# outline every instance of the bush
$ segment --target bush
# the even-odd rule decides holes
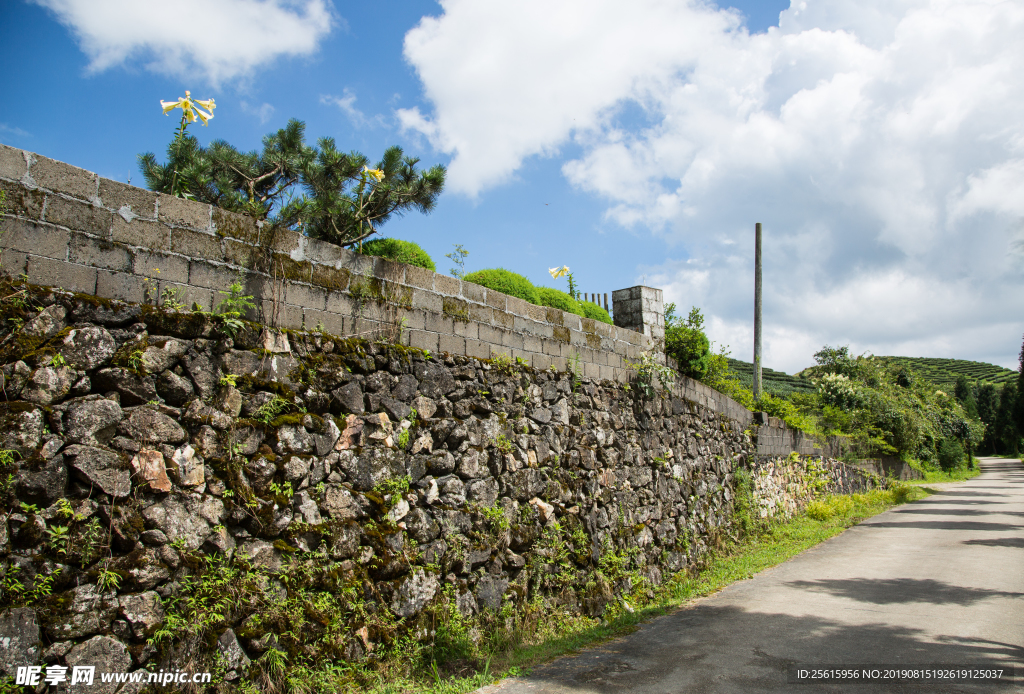
[[[942,470],[947,472],[955,469],[961,466],[965,461],[965,452],[960,442],[952,438],[947,438],[942,440],[938,448],[937,455],[938,461]]]
[[[465,275],[464,280],[473,283],[519,298],[534,304],[539,304],[537,290],[528,279],[520,275],[501,268],[481,270]]]
[[[704,381],[711,366],[712,355],[711,344],[703,330],[703,318],[699,310],[694,306],[685,320],[675,315],[675,304],[670,304],[666,307],[665,318],[665,335],[666,353],[677,361],[679,372],[696,380]]]
[[[605,309],[596,303],[587,301],[578,302],[582,309],[582,314],[584,317],[608,324],[613,324],[613,320]]]
[[[362,254],[383,257],[395,261],[427,269],[436,272],[436,266],[431,257],[416,243],[399,239],[385,238],[380,238],[367,241],[362,244]]]
[[[553,307],[577,315],[583,315],[583,310],[579,302],[575,300],[568,294],[559,290],[547,287],[536,287],[538,301],[536,303],[539,305]]]

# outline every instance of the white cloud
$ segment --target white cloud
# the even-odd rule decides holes
[[[275,111],[273,105],[265,102],[258,106],[250,104],[246,101],[240,101],[240,108],[244,113],[255,116],[259,120],[260,124],[265,124],[271,117]]]
[[[668,299],[704,307],[715,339],[732,344],[736,357],[749,359],[753,221],[765,222],[765,300],[768,366],[792,370],[805,366],[822,343],[850,343],[855,351],[977,358],[1014,366],[1024,321],[1022,236],[1024,169],[1024,41],[1024,4],[991,0],[798,0],[780,16],[780,27],[753,36],[737,24],[736,16],[700,2],[640,0],[630,4],[627,22],[620,2],[585,0],[503,4],[448,0],[440,18],[426,18],[406,36],[405,56],[418,71],[433,111],[399,111],[402,124],[427,136],[436,148],[453,154],[449,186],[471,196],[509,179],[528,156],[553,156],[570,142],[580,153],[561,168],[570,183],[603,199],[609,220],[661,236],[685,259],[642,269],[665,287]]]
[[[90,59],[89,71],[99,72],[132,60],[141,60],[149,70],[182,77],[204,76],[214,84],[248,74],[255,68],[269,63],[282,56],[310,55],[316,51],[320,40],[328,34],[333,23],[331,6],[327,0],[178,0],[174,2],[146,2],[138,0],[31,0],[49,9],[76,35],[82,49]]]
[[[320,99],[320,103],[326,105],[332,105],[336,106],[347,116],[354,126],[361,128],[367,126],[382,126],[386,123],[384,116],[380,114],[368,118],[362,111],[355,107],[355,103],[357,99],[356,95],[347,88],[345,88],[341,97],[330,95],[321,95]]]

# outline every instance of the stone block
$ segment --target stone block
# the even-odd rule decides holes
[[[136,216],[151,220],[156,219],[156,209],[157,193],[108,179],[100,178],[98,193],[102,206],[115,212],[122,211],[129,211]]]
[[[217,266],[201,261],[195,260],[190,263],[189,278],[189,284],[200,287],[223,291],[227,291],[229,286],[236,280],[237,272],[225,266]]]
[[[373,274],[374,260],[373,256],[367,256],[351,252],[345,252],[336,267],[347,269],[355,275],[370,276]]]
[[[449,353],[455,355],[466,355],[466,339],[449,334],[439,334],[438,345],[438,351]]]
[[[490,306],[501,311],[505,311],[507,303],[508,296],[503,293],[489,289],[485,289],[485,303]]]
[[[424,329],[444,335],[454,335],[454,319],[432,312],[425,315]]]
[[[479,333],[480,325],[478,322],[454,320],[454,334],[461,337],[475,339],[479,339]]]
[[[113,299],[136,303],[143,303],[146,299],[147,289],[155,294],[159,286],[157,282],[153,282],[151,289],[144,278],[136,275],[106,270],[97,270],[96,296],[108,299]]]
[[[442,296],[430,290],[426,290],[417,288],[412,290],[412,306],[418,308],[438,313],[442,313],[444,308],[442,298]]]
[[[534,353],[538,353],[542,352],[542,339],[535,335],[521,334],[523,341],[523,345],[522,349]]]
[[[512,349],[512,356],[513,360],[521,360],[525,362],[528,367],[533,365],[534,354],[530,352],[518,349]]]
[[[221,237],[237,239],[250,244],[256,244],[259,240],[260,231],[256,221],[250,216],[224,210],[213,206],[211,219],[212,225],[212,232]]]
[[[567,360],[563,357],[552,356],[550,366],[554,368],[558,372],[563,372],[567,371],[569,365]]]
[[[537,370],[547,370],[552,364],[552,357],[546,354],[534,353],[531,358],[533,368]]]
[[[132,260],[129,250],[123,244],[116,244],[106,240],[98,239],[76,233],[71,235],[68,260],[72,262],[97,268],[109,269],[124,272],[130,272]]]
[[[462,296],[469,301],[482,304],[486,304],[486,294],[487,290],[482,286],[470,282],[462,281],[461,284]]]
[[[494,308],[492,312],[492,319],[491,323],[495,326],[506,329],[514,329],[514,324],[515,316],[508,312]]]
[[[180,256],[152,252],[145,250],[136,250],[133,254],[132,272],[137,275],[154,278],[158,280],[185,284],[189,283],[189,260]]]
[[[601,375],[600,366],[593,363],[587,362],[583,364],[583,373],[584,377],[600,379]]]
[[[33,161],[28,172],[37,186],[51,191],[58,192],[83,200],[91,201],[98,196],[98,178],[96,174],[47,157],[32,154]]]
[[[175,228],[170,230],[170,243],[172,251],[193,258],[220,261],[224,260],[225,256],[220,238],[211,234],[184,229]]]
[[[375,257],[374,261],[373,276],[400,284],[404,283],[406,265],[402,263],[397,262],[381,257]]]
[[[527,304],[525,317],[537,322],[542,322],[546,320],[547,311],[547,307],[530,304]]]
[[[21,274],[26,272],[28,254],[10,249],[2,249],[0,252],[0,274],[6,275],[12,277],[16,277]]]
[[[308,285],[285,282],[285,299],[286,303],[306,308],[324,311],[326,304],[326,291],[322,289],[308,286]]]
[[[571,330],[578,331],[582,331],[582,318],[574,314],[563,312],[563,316],[562,325]]]
[[[65,261],[29,255],[26,270],[30,283],[46,286],[60,287],[69,291],[91,294],[95,294],[97,273],[95,268],[69,263]]]
[[[438,334],[422,330],[408,330],[409,342],[409,346],[415,348],[432,352],[439,352],[438,345],[439,343]]]
[[[481,359],[488,359],[491,355],[491,344],[479,340],[467,339],[465,342],[465,355]]]
[[[399,308],[397,312],[397,319],[404,322],[404,328],[411,330],[421,330],[425,329],[426,314],[424,311],[416,309],[403,309]]]
[[[134,219],[130,222],[126,222],[119,214],[114,214],[110,237],[112,241],[126,244],[131,246],[142,247],[153,250],[168,250],[170,246],[170,229],[160,223],[139,218]]]
[[[508,313],[520,316],[527,316],[529,312],[529,308],[532,304],[522,299],[516,297],[508,296],[506,300],[506,310]]]
[[[512,361],[513,357],[509,348],[503,346],[490,344],[492,345],[488,345],[490,350],[490,358],[493,359],[503,355]]]
[[[47,194],[43,190],[27,187],[19,182],[15,182],[0,180],[0,189],[5,193],[7,213],[33,220],[38,220],[42,219],[45,200]]]
[[[272,327],[279,328],[300,329],[304,320],[304,313],[302,308],[282,303],[277,303],[266,300],[262,302],[262,306],[264,321]]]
[[[445,295],[454,296],[462,296],[462,288],[463,282],[457,278],[435,273],[433,276],[433,290]]]
[[[326,311],[345,315],[352,315],[356,308],[356,302],[349,295],[339,292],[331,292],[327,295],[326,306]]]
[[[267,247],[274,251],[290,254],[302,247],[303,239],[302,235],[292,230],[284,228],[275,228],[270,232],[270,238]]]
[[[323,311],[322,314],[317,316],[317,320],[322,320],[325,332],[330,335],[338,337],[347,337],[347,329],[346,318],[339,314]],[[309,311],[307,311],[306,320],[308,326],[310,322]],[[312,325],[316,325],[315,319]]]
[[[468,304],[469,317],[471,321],[475,321],[482,324],[491,324],[494,310],[489,306],[473,303]]]
[[[9,249],[46,257],[63,260],[67,259],[68,247],[70,240],[70,232],[50,226],[6,217],[0,221],[3,245]]]
[[[517,350],[521,350],[525,349],[525,340],[522,334],[511,331],[505,331],[502,335],[502,344],[503,346]]]
[[[433,290],[434,272],[424,268],[409,265],[405,269],[405,284],[422,289]]]
[[[553,340],[545,339],[542,342],[542,352],[550,356],[560,356],[562,343]]]
[[[28,170],[27,164],[23,150],[0,144],[0,178],[4,178],[16,180],[20,180]]]
[[[162,222],[205,232],[211,229],[211,209],[210,205],[168,195],[158,194],[157,203],[158,219]]]
[[[351,252],[339,246],[319,239],[315,239],[306,237],[304,251],[306,259],[312,262],[326,265],[335,266],[342,260],[345,255]]]
[[[205,311],[212,311],[216,302],[222,297],[210,289],[167,281],[159,281],[158,286],[162,298],[168,289],[175,292],[175,299],[190,309],[195,302]]]
[[[349,287],[351,276],[351,272],[344,268],[338,268],[332,265],[316,264],[312,265],[311,283],[317,286],[322,287],[331,291],[344,291]]]
[[[260,249],[256,246],[230,238],[226,238],[223,242],[223,252],[224,260],[230,264],[249,269],[257,267],[259,263]]]
[[[44,217],[47,222],[68,228],[74,231],[81,231],[105,238],[109,238],[113,216],[111,212],[102,208],[91,204],[64,198],[51,194],[48,198]]]
[[[479,327],[479,340],[491,344],[501,345],[504,331],[493,326],[481,325]]]

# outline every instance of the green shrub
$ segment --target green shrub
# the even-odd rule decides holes
[[[519,298],[534,304],[539,304],[536,289],[528,279],[520,275],[501,268],[481,270],[465,275],[464,280],[473,283]]]
[[[703,330],[704,320],[698,308],[693,307],[685,320],[675,315],[675,305],[670,303],[666,308],[665,317],[665,352],[676,360],[680,373],[697,380],[704,381],[712,364],[711,344]]]
[[[965,452],[960,442],[953,438],[946,438],[941,441],[937,451],[937,456],[940,467],[944,471],[949,471],[960,467],[965,461]]]
[[[608,324],[613,324],[613,320],[605,309],[593,302],[585,301],[579,302],[583,312],[582,316],[589,318]]]
[[[387,238],[377,238],[363,243],[361,252],[366,255],[377,256],[427,269],[431,271],[436,271],[435,263],[429,255],[416,243],[399,239]]]
[[[577,315],[583,315],[583,310],[578,302],[568,294],[559,290],[547,287],[537,287],[536,290],[538,301],[534,302],[539,305],[553,307]]]

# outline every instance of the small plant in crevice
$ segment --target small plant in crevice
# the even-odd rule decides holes
[[[216,306],[214,314],[220,317],[227,332],[232,335],[238,332],[244,325],[242,318],[247,310],[256,308],[252,295],[244,294],[244,288],[240,280],[237,280],[230,285],[229,291],[219,291],[224,297]]]
[[[665,389],[670,389],[675,381],[675,375],[672,369],[658,362],[656,357],[649,351],[642,351],[637,362],[633,362],[629,358],[625,359],[627,367],[635,373],[635,383],[645,398],[652,398],[656,392],[656,381]]]

